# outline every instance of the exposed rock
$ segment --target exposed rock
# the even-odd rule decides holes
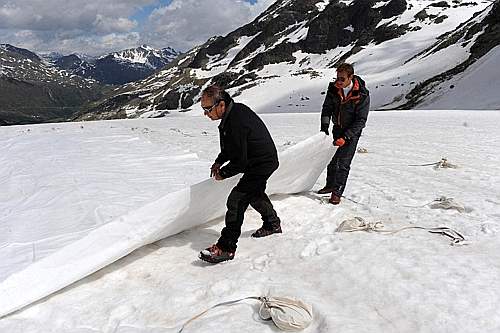
[[[385,41],[392,39],[397,38],[405,34],[409,29],[408,25],[401,26],[393,25],[382,25],[375,30],[374,35],[374,40],[376,44],[379,44]]]
[[[428,6],[432,7],[449,8],[450,6],[447,1],[441,1],[436,3],[432,3]]]
[[[434,23],[439,24],[443,22],[447,17],[448,19],[448,16],[446,15],[441,15],[443,16],[438,16],[434,21]]]
[[[423,21],[429,17],[429,16],[426,10],[424,9],[422,9],[422,10],[418,12],[418,13],[414,15],[415,18],[421,21]]]
[[[249,64],[245,66],[248,70],[253,70],[261,68],[265,65],[278,63],[285,62],[291,62],[295,61],[295,57],[292,56],[292,53],[300,49],[297,44],[283,43],[265,52],[261,53],[254,57]]]
[[[381,8],[381,14],[383,19],[384,19],[400,15],[404,13],[407,7],[407,3],[406,0],[393,0],[388,3],[388,4]]]
[[[157,105],[157,109],[163,110],[167,109],[174,110],[172,109],[177,109],[179,106],[181,97],[181,93],[177,91],[173,90],[170,90],[166,95],[159,97],[155,99],[154,104]]]

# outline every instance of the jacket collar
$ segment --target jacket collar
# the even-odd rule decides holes
[[[335,85],[338,94],[340,98],[341,104],[344,104],[350,101],[354,101],[355,103],[359,102],[360,96],[360,83],[357,77],[355,75],[353,78],[353,86],[347,96],[344,96],[344,93],[342,88],[337,85],[337,82]]]
[[[223,116],[221,121],[218,127],[220,129],[222,129],[223,128],[230,113],[234,105],[234,103],[232,99],[231,99],[227,105],[226,104],[226,109]]]

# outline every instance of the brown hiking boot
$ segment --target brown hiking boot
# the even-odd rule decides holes
[[[337,194],[332,192],[331,196],[329,200],[329,204],[330,203],[334,205],[338,205],[341,201],[341,196],[337,195]]]
[[[199,257],[201,259],[207,262],[212,263],[219,263],[225,261],[234,259],[235,252],[233,251],[225,251],[220,248],[219,248],[217,244],[215,244],[210,247],[200,252]]]
[[[317,194],[328,194],[333,192],[333,188],[326,186],[325,187],[317,191]]]
[[[274,224],[271,229],[267,229],[263,226],[255,231],[251,236],[255,238],[259,238],[264,237],[277,233],[282,233],[282,230],[280,224]]]

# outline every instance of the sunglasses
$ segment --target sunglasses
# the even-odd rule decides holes
[[[338,77],[337,76],[336,81],[345,82],[346,80],[346,78],[344,77]]]
[[[219,101],[215,102],[211,107],[204,107],[202,106],[203,111],[204,109],[204,114],[208,114],[208,113],[212,112],[213,108],[219,104],[221,102]]]

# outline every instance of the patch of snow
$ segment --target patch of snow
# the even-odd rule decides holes
[[[330,1],[331,0],[324,0],[315,4],[319,11],[320,12],[324,11],[325,8],[329,5]]]

